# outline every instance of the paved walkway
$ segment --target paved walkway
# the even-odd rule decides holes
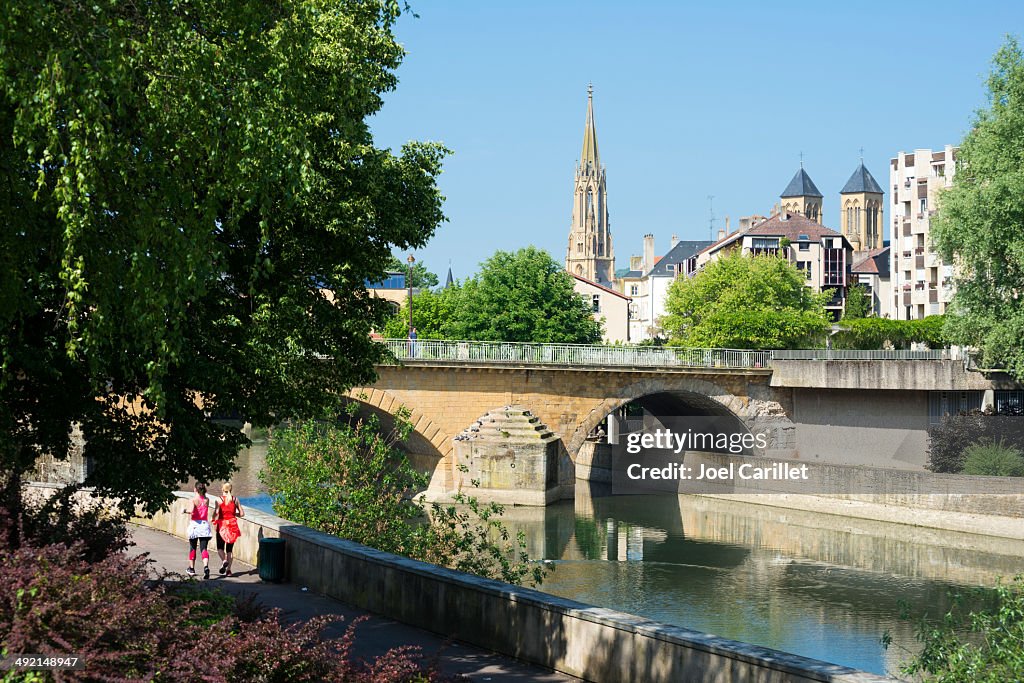
[[[328,629],[325,635],[339,636],[351,620],[367,614],[371,618],[357,626],[355,655],[369,660],[398,645],[419,645],[428,657],[440,651],[440,667],[447,673],[460,673],[475,681],[527,682],[532,681],[547,683],[576,681],[580,679],[556,673],[462,643],[451,642],[446,645],[444,638],[432,633],[371,614],[333,599],[309,592],[297,585],[262,583],[252,566],[235,561],[233,568],[234,577],[223,577],[217,574],[220,563],[215,551],[211,550],[211,585],[235,595],[255,593],[259,602],[270,608],[281,608],[286,620],[295,621],[305,620],[316,615],[341,615],[345,621]],[[159,568],[184,574],[187,563],[188,546],[186,541],[162,532],[134,525],[130,529],[135,546],[129,550],[136,554],[147,553]],[[201,560],[197,559],[197,567],[201,578]]]

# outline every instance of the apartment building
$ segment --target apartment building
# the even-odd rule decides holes
[[[745,255],[775,255],[786,258],[805,274],[806,285],[816,291],[833,290],[833,296],[826,308],[834,319],[841,317],[845,304],[846,289],[850,282],[850,273],[854,252],[851,244],[845,235],[824,226],[801,213],[783,211],[767,219],[730,235],[721,235],[719,240],[685,262],[684,273],[688,277],[694,275],[708,263],[728,252],[738,249]]]
[[[943,150],[917,149],[910,153],[901,152],[890,161],[891,208],[892,224],[890,248],[892,302],[891,313],[893,318],[902,320],[919,319],[930,315],[943,314],[953,295],[953,265],[943,261],[931,242],[930,221],[935,212],[937,194],[951,185],[955,172],[956,148],[947,144]]]

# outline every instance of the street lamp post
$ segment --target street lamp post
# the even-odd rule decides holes
[[[415,260],[414,256],[410,254],[407,259],[408,266],[407,271],[407,279],[408,293],[407,304],[409,317],[408,328],[408,337],[411,338],[413,326],[412,303],[412,271]]]

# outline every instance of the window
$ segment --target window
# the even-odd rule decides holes
[[[927,212],[927,198],[921,198],[920,201],[920,213],[923,214]]]
[[[798,269],[804,272],[806,280],[812,280],[812,263],[809,261],[797,261],[796,266]]]
[[[637,296],[639,293],[639,286],[635,284],[634,284],[630,286],[630,295],[633,296]]]
[[[799,251],[809,251],[809,236],[805,234],[800,234],[798,237],[798,247]]]
[[[767,238],[753,237],[750,250],[753,255],[765,254],[769,254],[773,255],[777,253],[779,248],[779,238]]]
[[[582,242],[578,242],[577,245],[577,253],[582,254],[584,249],[584,243]]]
[[[601,311],[600,302],[600,295],[592,295],[592,309],[594,313],[598,313]]]

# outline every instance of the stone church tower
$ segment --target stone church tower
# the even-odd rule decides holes
[[[593,110],[592,85],[588,89],[588,105],[582,149],[579,163],[576,170],[572,217],[565,266],[568,272],[610,287],[614,277],[614,260],[607,205],[606,171],[600,164]]]
[[[801,161],[801,166],[781,195],[781,211],[800,214],[815,222],[822,223],[822,195],[804,169]]]
[[[883,219],[883,191],[861,160],[860,164],[841,191],[841,231],[851,243],[855,252],[866,251],[882,247]]]

